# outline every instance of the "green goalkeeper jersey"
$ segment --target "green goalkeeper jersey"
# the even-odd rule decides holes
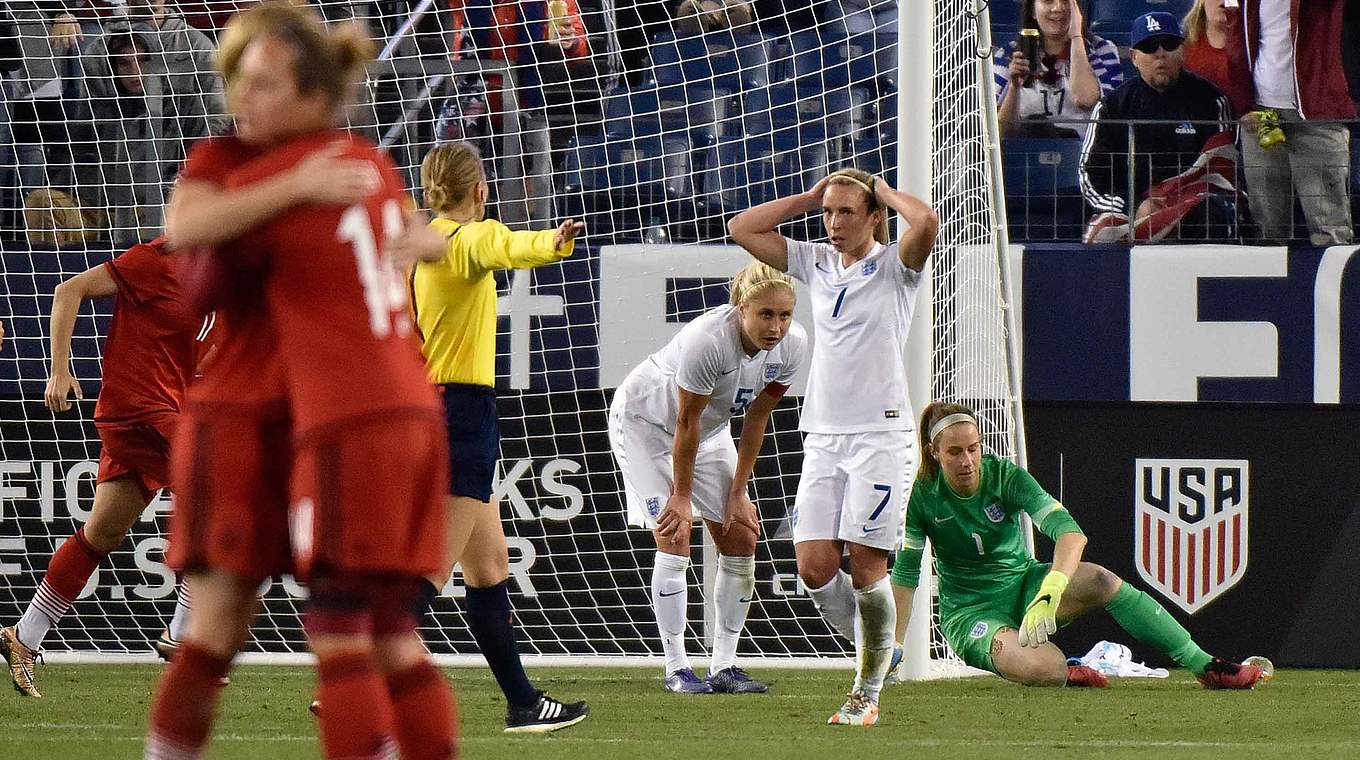
[[[1005,459],[990,455],[983,455],[979,491],[967,498],[956,495],[941,471],[931,479],[914,483],[906,516],[905,547],[898,555],[892,572],[894,584],[914,588],[919,584],[920,561],[926,538],[930,539],[938,576],[941,613],[989,601],[1013,593],[1013,585],[1023,582],[1026,571],[1036,563],[1025,547],[1019,513],[1026,512],[1043,533],[1054,539],[1065,533],[1082,531],[1060,502],[1045,491],[1027,471]]]

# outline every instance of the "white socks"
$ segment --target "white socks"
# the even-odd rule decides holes
[[[753,556],[730,556],[720,555],[714,591],[714,597],[717,625],[714,640],[710,673],[731,667],[734,663],[738,642],[745,624],[755,585],[755,561]]]
[[[45,638],[52,627],[64,617],[72,602],[63,598],[53,590],[44,577],[30,602],[16,625],[16,635],[23,644],[33,651],[39,651]]]
[[[651,586],[652,601],[665,655],[667,675],[678,670],[690,668],[684,642],[687,620],[687,571],[690,559],[658,551],[655,555]]]
[[[856,598],[850,576],[843,571],[838,571],[831,581],[821,588],[809,589],[809,593],[817,609],[834,630],[850,642],[856,642]]]
[[[182,642],[187,632],[189,617],[192,607],[192,596],[186,582],[182,579],[177,586],[178,592],[175,609],[171,620],[168,626],[168,631],[170,638],[177,642]]]
[[[861,624],[861,640],[857,642],[858,666],[855,688],[862,691],[871,699],[877,702],[891,659],[894,646],[894,631],[896,623],[896,611],[889,578],[885,576],[878,581],[854,592],[856,603]]]

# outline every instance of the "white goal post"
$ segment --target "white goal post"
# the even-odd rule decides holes
[[[494,17],[474,2],[460,18],[444,0],[381,2],[318,0],[327,20],[364,22],[386,54],[371,69],[349,118],[352,129],[385,146],[413,186],[422,154],[438,140],[464,137],[482,146],[493,187],[493,213],[515,228],[545,227],[575,215],[589,225],[582,246],[563,264],[501,276],[498,376],[503,454],[495,487],[511,551],[511,593],[528,662],[653,664],[661,650],[648,592],[653,546],[650,534],[627,527],[618,475],[607,444],[605,411],[622,375],[704,309],[726,301],[725,282],[747,258],[726,239],[725,222],[735,212],[777,195],[805,189],[828,171],[853,164],[888,177],[936,207],[943,222],[908,355],[917,410],[926,399],[960,400],[977,408],[990,450],[1023,461],[1023,430],[1007,293],[1006,248],[985,0],[882,0],[849,15],[838,1],[788,0],[779,16],[695,33],[664,18],[669,3],[584,0],[515,3],[530,16],[491,34]],[[70,72],[59,95],[68,122],[35,135],[5,121],[0,130],[0,268],[5,336],[0,356],[0,624],[11,625],[31,598],[52,553],[88,516],[100,449],[92,420],[111,303],[101,300],[82,306],[73,344],[73,368],[87,395],[70,413],[52,415],[41,403],[49,362],[48,322],[54,285],[110,258],[140,231],[124,225],[167,191],[186,146],[224,120],[210,70],[187,70],[167,32],[151,33],[148,76],[161,76],[159,101],[144,114],[127,92],[98,87]],[[757,550],[757,592],[739,655],[745,661],[847,667],[854,649],[824,624],[796,576],[788,518],[801,464],[799,381],[775,413],[753,481],[764,533]],[[173,608],[175,577],[163,564],[169,497],[154,501],[44,645],[56,659],[147,654]],[[297,614],[305,591],[290,578],[272,581],[247,652],[252,660],[295,661],[306,650]],[[4,82],[11,114],[71,57],[52,52],[42,17],[24,16],[15,2],[17,28],[29,62]],[[464,586],[456,573],[423,631],[432,651],[447,662],[465,662],[477,653],[460,611]],[[921,613],[907,648],[913,678],[963,674],[930,615]],[[696,548],[690,589],[691,653],[707,645],[712,546]],[[84,23],[84,71],[100,65],[98,40],[118,21],[113,12]],[[819,239],[821,223],[813,216],[784,228],[792,236]],[[212,42],[226,16],[187,17]],[[154,112],[156,131],[140,131]]]

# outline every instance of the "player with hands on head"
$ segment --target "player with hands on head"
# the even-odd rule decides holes
[[[41,697],[35,681],[35,659],[48,632],[62,619],[100,564],[119,546],[159,490],[170,485],[169,449],[179,422],[187,387],[193,377],[200,346],[211,324],[187,303],[175,275],[175,257],[160,237],[62,282],[55,288],[50,323],[51,369],[43,400],[52,413],[65,413],[85,395],[70,366],[71,343],[80,307],[85,300],[115,296],[113,314],[104,348],[102,385],[93,416],[101,447],[93,504],[87,521],[56,550],[31,601],[16,625],[0,629],[0,651],[7,659],[14,688],[22,695]],[[189,609],[189,591],[180,583],[174,618],[156,646],[163,654],[185,630]]]
[[[612,451],[622,474],[630,524],[651,529],[657,546],[650,588],[665,656],[665,689],[680,693],[763,693],[768,689],[735,664],[736,651],[755,588],[755,545],[761,529],[756,509],[748,496],[748,486],[771,413],[788,389],[807,352],[807,335],[793,319],[795,295],[791,278],[769,266],[753,261],[732,279],[729,304],[709,310],[686,325],[668,344],[634,368],[616,391],[609,410],[609,433]],[[695,676],[685,651],[691,535],[697,511],[719,551],[714,597],[717,621],[711,666],[704,681]],[[729,425],[731,418],[744,414],[739,446],[734,446]]]
[[[809,191],[765,203],[734,216],[727,226],[734,240],[757,259],[809,285],[815,341],[800,428],[805,433],[803,466],[795,504],[793,532],[799,575],[829,626],[856,645],[857,676],[844,704],[827,722],[836,725],[873,726],[879,719],[878,697],[893,654],[894,606],[887,578],[889,553],[900,545],[902,511],[910,486],[908,479],[915,454],[903,351],[923,267],[934,244],[940,220],[925,203],[862,171],[844,168],[821,180]],[[786,239],[775,230],[780,223],[820,209],[828,243],[810,243]],[[888,214],[895,212],[906,224],[895,247],[888,244]],[[842,571],[842,560],[849,553],[849,573]]]
[[[442,389],[448,429],[448,462],[451,474],[447,504],[445,563],[422,582],[422,615],[449,580],[454,564],[460,564],[466,586],[465,615],[468,626],[507,700],[506,733],[542,733],[580,723],[589,712],[585,702],[563,703],[535,688],[526,675],[517,646],[509,589],[509,554],[498,503],[491,498],[500,440],[495,384],[497,271],[532,268],[559,261],[573,254],[575,238],[584,232],[584,223],[570,219],[550,230],[512,231],[498,221],[485,218],[489,189],[478,150],[467,142],[437,145],[422,159],[421,180],[426,205],[437,215],[427,226],[410,228],[390,243],[387,250],[400,262],[417,262],[408,282],[429,375]]]
[[[975,414],[961,403],[933,402],[923,410],[918,428],[924,457],[911,494],[905,522],[905,547],[897,556],[891,576],[897,607],[897,640],[906,632],[926,539],[930,540],[938,575],[941,628],[952,649],[968,664],[1023,685],[1105,687],[1108,681],[1100,672],[1082,665],[1068,665],[1062,651],[1048,639],[1061,625],[1101,607],[1132,637],[1191,670],[1202,685],[1211,689],[1250,689],[1263,675],[1258,667],[1217,659],[1204,652],[1185,629],[1157,601],[1101,566],[1081,560],[1088,539],[1064,506],[1046,492],[1025,469],[984,451]],[[1020,516],[1023,512],[1055,543],[1052,563],[1041,563],[1027,553]]]

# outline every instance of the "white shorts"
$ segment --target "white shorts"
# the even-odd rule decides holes
[[[629,524],[655,530],[658,516],[672,494],[673,480],[673,436],[660,426],[628,412],[625,403],[619,403],[622,394],[617,394],[609,412],[609,436],[612,452],[623,477]],[[737,452],[732,437],[724,432],[700,441],[694,468],[692,502],[696,514],[706,520],[720,523],[724,520],[727,495],[735,475]]]
[[[805,434],[804,457],[793,517],[793,543],[811,540],[836,540],[888,550],[900,548],[904,533],[904,519],[916,458],[914,435],[908,431],[881,431],[855,434]]]

